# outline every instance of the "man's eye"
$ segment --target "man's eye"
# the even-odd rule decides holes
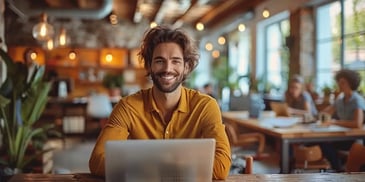
[[[155,63],[163,63],[163,60],[155,60]]]
[[[176,64],[181,64],[183,62],[180,60],[173,60],[173,63]]]

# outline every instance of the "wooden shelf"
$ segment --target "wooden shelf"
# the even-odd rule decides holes
[[[73,90],[77,91],[77,95],[88,94],[91,89],[96,90],[104,90],[102,83],[103,77],[109,73],[118,74],[123,74],[127,70],[129,76],[133,76],[132,82],[126,82],[126,84],[138,85],[142,87],[149,82],[145,77],[145,73],[142,64],[138,64],[136,60],[137,50],[130,50],[122,48],[103,48],[99,49],[85,48],[56,48],[52,50],[44,50],[40,47],[35,48],[39,56],[37,62],[42,65],[46,65],[46,74],[53,72],[57,73],[58,78],[68,78],[74,83]],[[11,57],[19,58],[27,47],[9,47],[8,49]],[[73,60],[69,58],[69,53],[73,51],[76,55]],[[134,60],[129,60],[131,55]],[[110,55],[108,59],[106,55]],[[135,70],[131,74],[131,70]]]

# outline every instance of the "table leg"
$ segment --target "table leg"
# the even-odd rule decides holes
[[[281,148],[281,161],[280,163],[281,173],[286,174],[290,173],[290,168],[289,170],[290,163],[289,165],[290,160],[289,151],[289,141],[286,139],[282,139]]]

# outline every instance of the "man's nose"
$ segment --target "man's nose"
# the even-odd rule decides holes
[[[165,71],[172,71],[173,70],[173,66],[172,61],[168,60],[170,61],[166,61],[163,68]]]

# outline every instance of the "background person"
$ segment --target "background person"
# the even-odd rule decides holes
[[[319,99],[319,95],[317,91],[315,89],[314,84],[310,81],[306,83],[305,84],[306,90],[311,96],[313,101],[315,101]]]
[[[363,126],[365,103],[364,98],[356,91],[360,85],[361,79],[360,75],[356,71],[344,69],[337,72],[335,79],[338,87],[341,93],[337,98],[333,104],[325,108],[322,112],[329,114],[334,118],[328,121],[324,121],[323,125],[338,125],[343,127],[352,128],[362,128]],[[324,156],[328,159],[331,164],[332,168],[339,171],[342,171],[342,165],[337,155],[339,150],[349,150],[352,145],[355,141],[346,141],[342,142],[328,143],[321,144],[322,149]]]
[[[212,98],[216,98],[214,93],[212,84],[211,83],[207,83],[203,85],[203,93],[204,93],[212,97]]]
[[[111,140],[142,139],[163,139],[186,138],[215,138],[216,144],[213,172],[213,179],[224,179],[228,176],[231,163],[229,142],[224,127],[220,110],[216,100],[198,91],[183,87],[182,84],[187,77],[197,66],[199,57],[198,52],[192,41],[182,30],[158,26],[151,29],[145,34],[139,54],[140,58],[144,60],[144,66],[148,75],[152,78],[153,84],[152,88],[140,91],[132,95],[122,98],[114,108],[109,118],[108,122],[102,130],[97,140],[89,161],[89,167],[92,174],[103,176],[105,173],[105,152],[104,148],[106,141]]]
[[[285,102],[288,104],[289,108],[289,113],[292,115],[300,115],[302,116],[307,114],[308,116],[308,113],[311,118],[315,118],[318,113],[313,100],[309,93],[305,91],[304,86],[304,82],[302,78],[298,75],[295,75],[289,80],[288,89],[285,94]]]

